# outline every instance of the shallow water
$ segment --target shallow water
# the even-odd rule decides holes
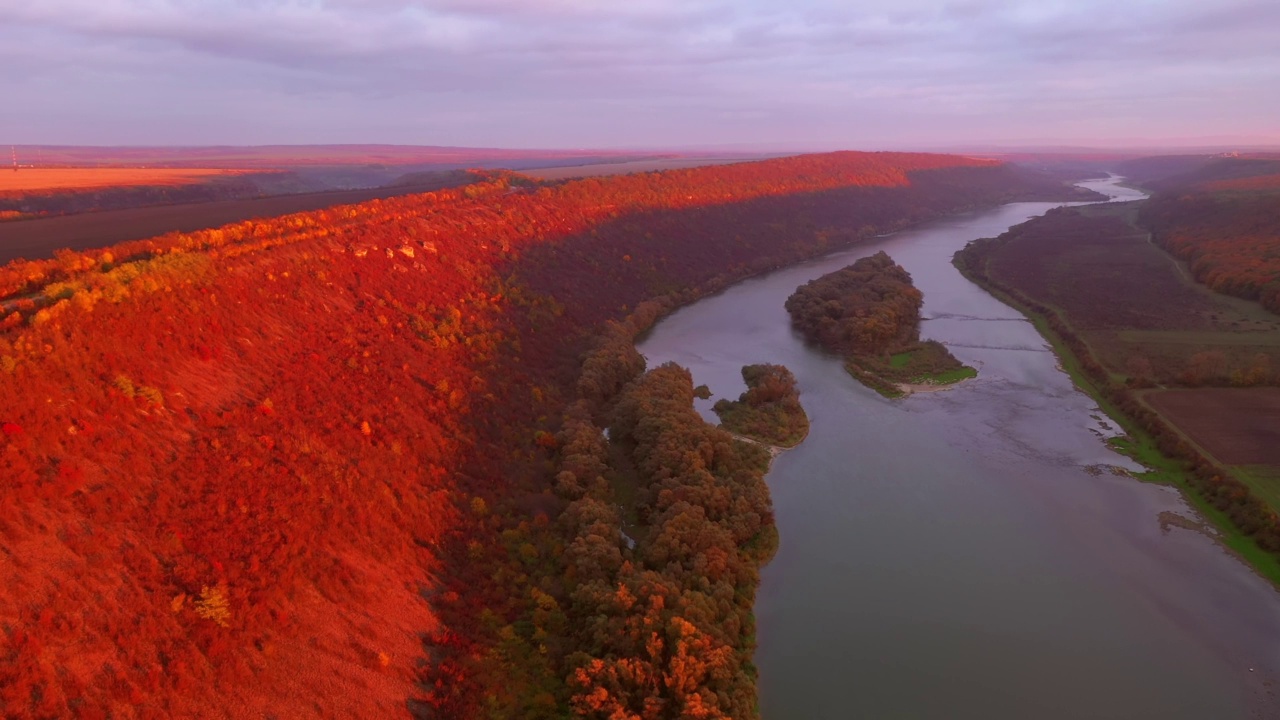
[[[1162,512],[1195,516],[1174,490],[1086,469],[1098,465],[1133,467],[1102,442],[1113,426],[1057,366],[1057,359],[1030,323],[958,274],[950,257],[972,239],[993,236],[1058,204],[1018,203],[938,222],[749,280],[680,310],[658,324],[639,346],[651,365],[677,361],[716,394],[698,407],[710,421],[712,401],[742,393],[741,365],[760,362],[784,363],[796,374],[813,428],[802,446],[779,457],[768,475],[781,539],[779,554],[765,570],[757,602],[761,709],[765,720],[845,718],[1258,718],[1280,716],[1272,684],[1280,675],[1280,594],[1202,533],[1160,524]],[[806,345],[791,329],[782,303],[799,284],[883,249],[911,273],[925,300],[922,337],[944,341],[959,359],[978,368],[980,376],[949,390],[888,401],[851,379],[838,359]],[[1142,197],[1113,180],[1083,183],[1121,200]]]

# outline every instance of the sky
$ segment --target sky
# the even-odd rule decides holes
[[[917,149],[967,145],[1280,143],[1280,3],[1273,0],[705,0],[0,0],[0,144],[188,145],[306,143],[377,143],[536,148]]]

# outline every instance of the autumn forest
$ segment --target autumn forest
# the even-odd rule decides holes
[[[648,369],[633,345],[636,336],[674,308],[738,279],[948,213],[1023,199],[1066,197],[1062,185],[995,162],[936,155],[836,153],[694,169],[553,183],[493,172],[471,185],[16,262],[0,268],[0,564],[0,703],[12,717],[491,717],[755,717],[752,597],[777,540],[764,476],[769,453],[704,422],[691,407],[695,391],[688,373],[675,365]]]

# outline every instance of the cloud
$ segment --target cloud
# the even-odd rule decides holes
[[[1280,54],[1271,29],[1280,26],[1280,5],[1269,2],[970,0],[868,0],[856,3],[830,0],[380,0],[0,0],[0,92],[26,100],[25,110],[0,111],[0,132],[35,142],[35,128],[53,128],[87,140],[113,134],[94,127],[93,117],[129,117],[129,108],[149,109],[133,118],[137,137],[186,136],[172,124],[200,114],[226,114],[236,137],[209,137],[208,142],[280,141],[278,127],[295,127],[295,139],[487,144],[621,145],[781,141],[800,135],[818,143],[923,142],[929,133],[966,140],[988,135],[1031,137],[1047,126],[1073,128],[1059,113],[1114,111],[1117,134],[1143,127],[1176,135],[1213,121],[1227,132],[1263,132],[1280,105],[1273,88],[1280,79]],[[84,96],[81,125],[48,114],[73,104],[76,87]],[[165,98],[183,103],[184,111],[163,107]],[[1203,98],[1222,104],[1215,119]]]

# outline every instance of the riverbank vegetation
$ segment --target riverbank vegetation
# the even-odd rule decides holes
[[[1105,411],[1121,423],[1129,436],[1116,444],[1153,469],[1151,479],[1179,484],[1197,506],[1225,532],[1225,541],[1275,582],[1280,583],[1280,530],[1276,507],[1267,501],[1277,495],[1263,484],[1276,475],[1267,468],[1280,460],[1270,448],[1280,447],[1268,421],[1280,399],[1269,386],[1280,385],[1272,362],[1280,342],[1280,325],[1258,306],[1210,292],[1196,283],[1176,260],[1163,252],[1136,223],[1146,214],[1131,204],[1055,209],[996,238],[976,241],[955,256],[955,265],[968,277],[1029,315],[1055,346],[1078,384],[1097,398]],[[1226,389],[1232,386],[1257,388],[1251,391]]]
[[[566,422],[559,488],[569,504],[563,516],[571,538],[566,546],[565,582],[572,588],[567,605],[572,652],[566,659],[571,706],[578,716],[603,718],[752,717],[756,715],[753,606],[759,568],[772,557],[778,543],[768,491],[763,480],[769,461],[768,452],[707,424],[693,408],[694,390],[688,370],[669,364],[640,375],[623,388],[609,410],[609,449],[583,411]],[[619,535],[620,516],[606,482],[581,487],[576,481],[595,472],[625,472],[633,477],[638,487],[633,506],[641,519],[631,543]]]
[[[214,706],[262,716],[306,711],[344,717],[585,717],[754,716],[750,605],[757,569],[776,543],[762,481],[767,452],[693,421],[688,377],[671,368],[646,376],[632,339],[668,311],[741,278],[953,211],[1052,195],[1056,187],[992,162],[933,155],[839,153],[556,184],[500,173],[458,188],[155,238],[0,267],[0,536],[0,704],[13,716],[70,716],[87,707],[118,715],[195,716]]]
[[[742,376],[748,388],[736,401],[722,399],[716,402],[713,408],[725,429],[764,444],[785,448],[795,447],[808,435],[809,421],[799,399],[799,390],[793,374],[784,366],[769,364],[743,366]]]
[[[924,297],[913,285],[910,275],[883,251],[800,286],[785,302],[794,327],[808,340],[845,358],[846,368],[853,376],[883,395],[894,397],[904,394],[901,384],[946,385],[976,376],[976,371],[963,365],[939,342],[919,340],[920,312]]]

